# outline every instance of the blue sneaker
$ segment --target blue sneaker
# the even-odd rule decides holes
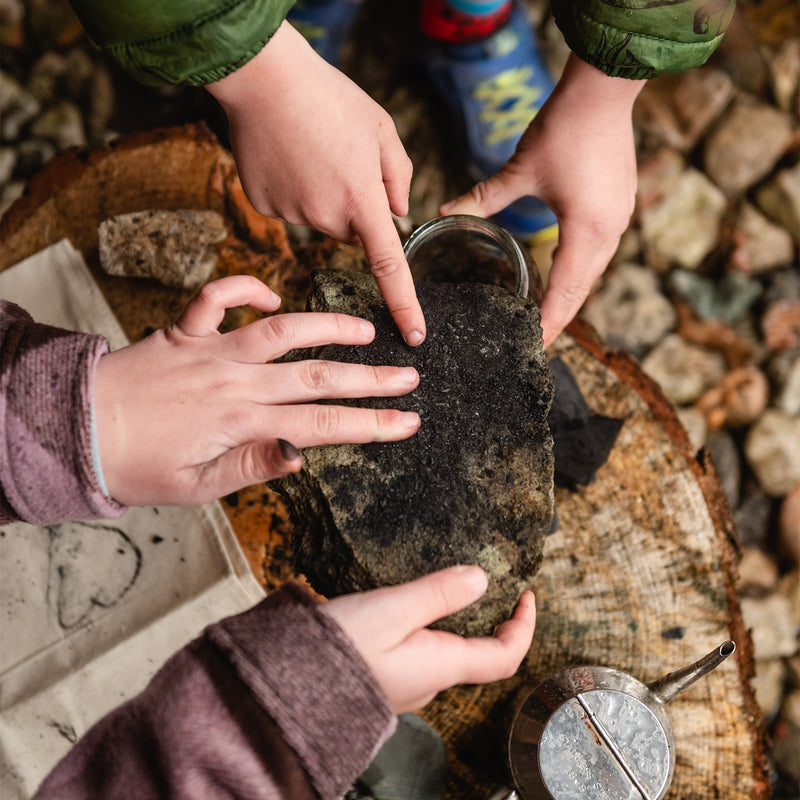
[[[555,83],[542,58],[530,23],[520,2],[516,1],[509,21],[489,37],[473,44],[454,44],[427,39],[423,54],[426,68],[464,132],[468,174],[475,181],[482,181],[494,174],[510,159],[522,134],[552,91]],[[494,216],[495,221],[511,233],[529,242],[547,240],[557,235],[557,220],[553,212],[538,198],[527,195]]]
[[[344,48],[361,4],[362,0],[298,0],[287,15],[287,19],[306,39],[321,57],[334,66],[339,67],[341,62]]]

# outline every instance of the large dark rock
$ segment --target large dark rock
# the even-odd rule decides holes
[[[305,574],[315,589],[328,596],[403,582],[456,563],[478,563],[490,574],[490,589],[477,604],[444,620],[438,627],[472,635],[487,635],[511,613],[523,588],[528,587],[541,561],[543,542],[553,518],[553,454],[547,416],[553,393],[552,377],[543,354],[538,306],[502,288],[473,284],[417,283],[417,293],[427,321],[427,339],[416,349],[404,344],[370,275],[347,272],[322,271],[315,273],[308,308],[313,311],[336,311],[364,317],[376,324],[376,338],[368,347],[329,345],[290,354],[289,359],[316,358],[372,364],[413,365],[421,375],[418,389],[403,397],[347,401],[354,405],[418,410],[423,424],[416,435],[402,442],[328,446],[306,449],[302,472],[276,482],[278,490],[288,499],[294,527],[293,548],[297,570]]]

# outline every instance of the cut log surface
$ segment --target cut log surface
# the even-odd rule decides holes
[[[762,720],[750,686],[754,657],[735,591],[738,554],[735,534],[718,479],[705,452],[695,454],[669,403],[630,357],[608,351],[588,327],[575,322],[547,354],[560,357],[572,371],[593,412],[624,421],[612,451],[592,483],[575,491],[556,489],[557,531],[546,538],[542,565],[534,580],[539,618],[532,649],[515,678],[481,687],[457,687],[441,694],[420,713],[441,735],[448,750],[449,774],[445,800],[482,800],[509,782],[505,746],[515,706],[541,680],[571,665],[604,665],[624,670],[647,684],[694,661],[728,639],[736,641],[736,654],[676,697],[667,707],[676,735],[676,767],[669,800],[758,800],[769,796]],[[328,241],[290,246],[284,227],[245,208],[229,155],[204,130],[189,128],[134,137],[90,156],[75,154],[54,160],[4,216],[0,228],[0,270],[66,235],[81,250],[131,340],[173,320],[189,295],[145,280],[104,276],[97,265],[97,224],[108,216],[151,208],[210,208],[226,213],[232,233],[221,246],[217,275],[255,273],[286,298],[284,308],[302,308],[312,266],[363,267],[363,253]],[[256,575],[268,591],[294,578],[288,546],[291,528],[283,502],[267,485],[259,485],[227,497],[223,503]],[[247,321],[247,310],[227,319],[230,327]]]

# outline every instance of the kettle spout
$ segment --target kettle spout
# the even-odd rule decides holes
[[[687,667],[668,674],[649,686],[650,690],[665,703],[669,702],[679,693],[698,679],[713,670],[735,651],[736,647],[735,643],[729,640],[724,642],[717,648],[693,664]]]

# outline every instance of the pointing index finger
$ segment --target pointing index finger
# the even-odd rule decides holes
[[[413,279],[386,201],[379,210],[368,218],[352,222],[353,229],[363,244],[369,265],[390,312],[404,339],[411,346],[420,345],[425,338],[426,328],[424,317],[416,295]]]

